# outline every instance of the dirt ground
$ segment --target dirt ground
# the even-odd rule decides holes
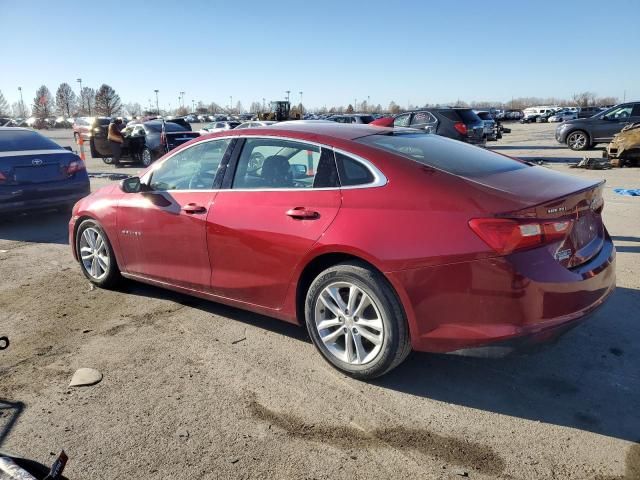
[[[589,178],[606,180],[604,217],[617,246],[618,289],[604,308],[549,349],[533,355],[491,359],[413,353],[405,363],[382,379],[369,383],[352,380],[329,367],[314,350],[303,329],[265,317],[131,282],[120,291],[92,289],[71,256],[66,233],[67,216],[57,213],[22,215],[0,223],[0,335],[9,335],[12,346],[0,353],[0,449],[49,465],[62,447],[70,457],[66,472],[70,479],[302,478],[307,479],[430,478],[572,479],[627,480],[640,478],[640,232],[640,198],[614,195],[613,187],[640,188],[640,168],[599,171],[570,170],[565,164],[553,164],[549,168]],[[513,133],[491,147],[504,154],[545,160],[582,158],[554,141],[552,124],[515,125]],[[90,366],[103,372],[103,381],[93,387],[67,388],[74,370]],[[72,144],[69,130],[47,132],[62,145]],[[89,172],[114,172],[99,160],[88,159]],[[112,181],[106,178],[93,178],[93,189]],[[134,173],[135,166],[118,172]]]

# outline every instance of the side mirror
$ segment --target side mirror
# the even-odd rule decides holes
[[[120,186],[121,190],[126,193],[139,193],[142,189],[142,185],[139,177],[134,176],[125,179],[121,181]]]

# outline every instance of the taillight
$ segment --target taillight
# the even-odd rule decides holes
[[[7,178],[4,173],[0,171],[0,182],[3,182],[7,180]]]
[[[87,168],[82,160],[74,160],[69,163],[66,170],[68,175],[72,175],[79,171],[85,170]]]
[[[469,225],[473,231],[495,251],[499,254],[508,254],[514,251],[530,248],[563,239],[570,232],[572,225],[572,220],[537,222],[528,221],[524,222],[507,219],[487,218],[471,219]]]
[[[454,128],[462,135],[467,135],[468,131],[466,124],[462,122],[457,122],[454,124]]]

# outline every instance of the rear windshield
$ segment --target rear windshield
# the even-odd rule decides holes
[[[177,132],[188,131],[179,124],[167,121],[165,124],[165,132]],[[144,124],[145,128],[151,131],[156,132],[162,132],[162,122],[150,122]]]
[[[456,111],[462,120],[465,124],[470,124],[477,123],[480,119],[476,113],[469,109],[457,109],[454,111]]]
[[[36,150],[43,150],[62,149],[58,144],[36,132],[25,130],[5,130],[0,132],[0,152],[2,152]]]
[[[436,135],[421,133],[404,133],[392,132],[387,134],[379,134],[358,138],[356,141],[373,147],[392,152],[418,162],[452,174],[470,178],[481,177],[493,174],[526,168],[526,164],[478,147]]]

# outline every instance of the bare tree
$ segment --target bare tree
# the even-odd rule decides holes
[[[120,98],[112,87],[104,83],[98,90],[95,95],[95,110],[97,115],[110,116],[118,114],[121,109],[121,103]]]
[[[51,116],[53,112],[53,101],[51,93],[48,88],[43,84],[36,92],[33,105],[33,115],[41,119],[43,119]]]
[[[262,106],[260,102],[255,101],[250,104],[249,112],[252,113],[257,113],[261,112],[262,108]]]
[[[59,115],[70,117],[72,116],[72,112],[75,112],[76,106],[76,96],[69,84],[65,83],[61,83],[57,90],[56,95],[56,109]]]
[[[13,117],[20,118],[28,118],[31,114],[31,113],[28,106],[24,105],[20,102],[15,102],[11,105],[12,115]]]
[[[81,91],[80,99],[80,103],[79,114],[84,115],[90,115],[95,114],[95,90],[89,87],[83,87]]]
[[[601,97],[597,98],[595,102],[597,106],[603,106],[614,105],[618,103],[619,103],[619,99],[616,97],[608,96],[610,97]]]
[[[583,107],[589,106],[595,104],[595,94],[587,91],[582,93],[574,94],[572,98],[573,100],[578,106]]]
[[[126,115],[133,117],[141,116],[142,112],[142,108],[140,104],[136,102],[132,102],[134,103],[130,103],[124,104],[122,105],[122,109]]]
[[[393,101],[391,101],[389,105],[388,109],[391,114],[396,114],[400,113],[401,110],[399,106]]]
[[[0,115],[4,116],[8,116],[9,114],[9,105],[7,101],[1,91],[0,92]]]
[[[187,108],[183,106],[180,106],[176,111],[176,115],[181,116],[186,116],[189,112]]]

